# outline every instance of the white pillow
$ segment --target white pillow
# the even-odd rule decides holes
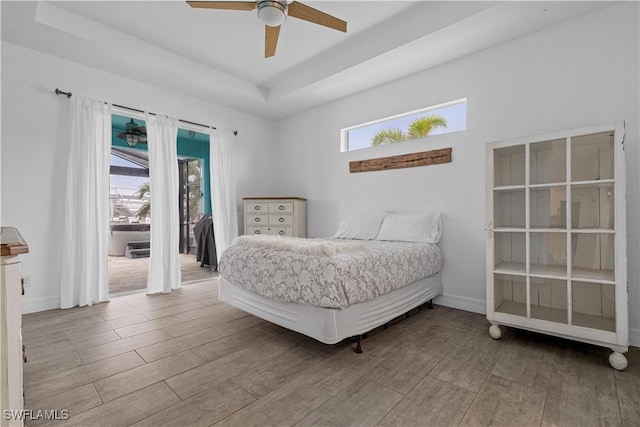
[[[352,216],[342,221],[339,225],[338,231],[336,233],[333,237],[335,238],[365,240],[374,240],[378,235],[382,222],[386,215],[386,212],[380,213]]]
[[[403,214],[389,214],[385,217],[377,238],[379,240],[398,241],[402,241],[422,243],[436,243],[440,240],[442,232],[440,213],[434,214],[415,214],[411,215]]]

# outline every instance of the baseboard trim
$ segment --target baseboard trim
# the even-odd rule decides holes
[[[629,344],[635,347],[640,347],[640,329],[636,328],[630,328],[629,331]]]
[[[54,296],[41,297],[37,298],[23,299],[21,305],[22,309],[22,313],[25,314],[60,308],[60,298],[59,294]]]
[[[485,300],[481,300],[458,296],[456,295],[445,294],[438,297],[434,300],[434,303],[448,307],[476,313],[481,314],[486,314],[486,304]]]

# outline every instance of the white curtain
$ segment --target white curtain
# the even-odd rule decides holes
[[[108,272],[107,268],[109,228],[109,180],[111,133],[111,104],[74,95],[70,100],[71,116],[71,141],[67,169],[63,249],[60,290],[61,294],[61,308],[89,305],[108,300]]]
[[[181,287],[181,278],[179,254],[179,202],[178,198],[179,186],[177,155],[177,120],[163,116],[155,116],[147,115],[146,122],[148,145],[150,185],[151,221],[150,241],[151,245],[148,280],[147,285],[147,294],[170,292]]]
[[[234,155],[234,143],[235,137],[232,131],[218,130],[210,130],[210,181],[212,208],[212,215],[218,261],[222,253],[238,235],[235,170]]]

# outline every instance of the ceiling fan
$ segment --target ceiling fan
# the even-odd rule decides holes
[[[130,121],[125,124],[125,131],[116,135],[117,137],[126,141],[128,145],[134,147],[140,144],[146,144],[147,142],[146,126],[139,126],[131,117]]]
[[[293,0],[277,0],[271,1],[258,0],[254,1],[186,1],[193,8],[234,10],[251,11],[257,8],[257,13],[259,20],[265,24],[265,58],[274,56],[281,26],[284,22],[287,16],[296,18],[334,29],[344,32],[346,32],[347,22]]]

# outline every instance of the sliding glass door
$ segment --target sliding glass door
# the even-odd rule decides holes
[[[180,206],[180,253],[196,255],[197,245],[193,231],[196,223],[202,218],[202,201],[203,195],[201,187],[202,168],[200,160],[189,159],[179,160],[179,186],[180,192],[179,196]]]

